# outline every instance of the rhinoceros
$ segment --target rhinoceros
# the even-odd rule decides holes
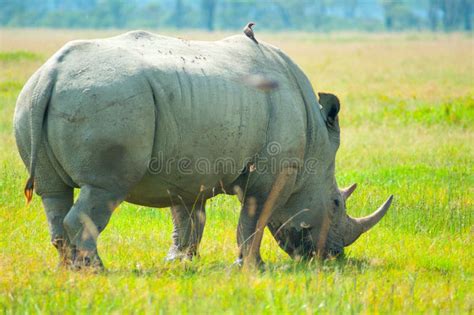
[[[97,251],[98,236],[106,227],[115,208],[124,201],[149,207],[171,207],[174,227],[168,260],[191,258],[197,254],[205,223],[205,204],[208,199],[220,193],[237,195],[242,205],[237,231],[239,261],[250,265],[262,263],[260,249],[263,228],[268,228],[281,248],[293,258],[304,258],[336,256],[383,217],[391,204],[392,196],[374,213],[364,218],[353,218],[346,214],[346,200],[356,188],[339,189],[335,179],[335,155],[340,143],[338,115],[340,104],[336,95],[324,93],[315,94],[309,80],[298,66],[280,49],[261,41],[257,44],[242,34],[211,42],[186,40],[157,35],[143,31],[133,31],[113,38],[71,41],[49,59],[28,81],[18,97],[14,119],[15,136],[20,155],[30,174],[24,191],[29,203],[34,192],[41,197],[48,221],[52,244],[58,249],[61,264],[77,268],[103,266]],[[73,188],[81,189],[77,201],[73,200]]]

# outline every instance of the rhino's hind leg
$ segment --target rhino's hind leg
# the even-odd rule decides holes
[[[35,182],[35,191],[41,197],[48,223],[51,241],[58,251],[59,255],[59,259],[60,266],[70,266],[72,262],[73,250],[67,233],[64,228],[63,221],[73,204],[73,188],[65,183],[56,171],[46,151],[46,143],[41,143],[38,153],[37,160]],[[29,143],[29,140],[24,139],[18,143],[24,151],[28,152],[24,147],[24,143]],[[24,159],[29,160],[29,157]]]
[[[74,254],[67,234],[64,228],[63,223],[64,219],[71,208],[73,203],[73,188],[69,188],[64,191],[51,193],[44,193],[41,195],[48,222],[52,244],[57,248],[60,259],[60,266],[70,266],[72,263],[72,259]]]
[[[188,204],[174,205],[171,209],[174,227],[172,235],[173,243],[166,258],[167,261],[171,261],[185,259],[191,259],[198,254],[199,245],[202,238],[204,228],[206,219],[205,208],[205,200],[200,200],[193,204]]]
[[[67,232],[72,245],[75,250],[75,254],[73,264],[74,267],[79,269],[84,267],[103,268],[103,265],[97,251],[97,239],[108,223],[113,211],[123,199],[122,194],[113,193],[101,188],[86,185],[81,188],[79,197],[64,220],[64,226]]]

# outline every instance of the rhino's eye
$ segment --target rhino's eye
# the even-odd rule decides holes
[[[340,205],[339,200],[335,199],[334,201],[334,205],[335,203],[336,207],[339,207],[339,203]]]

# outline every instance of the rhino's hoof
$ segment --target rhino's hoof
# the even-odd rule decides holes
[[[103,264],[100,258],[96,252],[82,251],[78,251],[75,256],[74,260],[71,266],[73,270],[87,270],[99,272],[99,271],[103,271],[105,269]]]
[[[57,238],[52,240],[52,242],[53,246],[57,249],[59,256],[59,261],[57,267],[59,269],[65,268],[69,268],[73,265],[74,257],[76,256],[76,252],[74,248],[70,244],[70,243],[61,238]]]
[[[237,258],[232,265],[234,267],[239,267],[239,268],[243,267],[244,263],[243,259],[241,258]]]
[[[261,258],[257,258],[256,260],[245,260],[245,262],[243,258],[237,258],[234,262],[232,266],[233,266],[241,268],[243,267],[251,269],[254,268],[263,271],[265,270],[265,264]]]
[[[70,258],[68,259],[61,257],[57,265],[57,269],[71,269],[73,265],[73,261]]]
[[[185,251],[181,251],[176,248],[177,247],[172,247],[169,251],[165,259],[165,262],[184,261],[191,261],[195,255],[195,254]]]
[[[168,254],[165,259],[165,262],[169,262],[182,261],[192,261],[193,257],[194,256],[183,253],[178,253],[176,254]]]

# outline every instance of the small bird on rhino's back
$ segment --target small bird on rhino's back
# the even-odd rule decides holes
[[[255,38],[254,33],[252,29],[252,27],[256,24],[253,22],[249,22],[245,27],[243,30],[244,34],[251,39],[257,44],[258,44],[258,42]]]

